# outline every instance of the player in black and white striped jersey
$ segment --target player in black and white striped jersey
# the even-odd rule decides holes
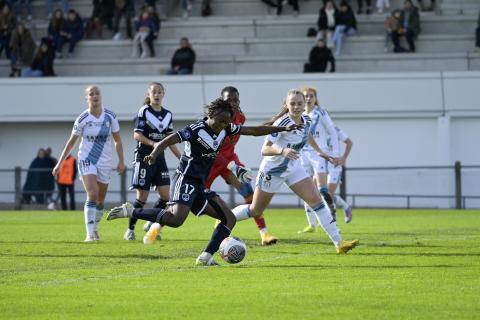
[[[164,153],[160,154],[155,164],[151,165],[143,162],[144,157],[148,155],[153,151],[153,145],[163,139],[173,131],[172,117],[172,113],[161,105],[165,94],[165,90],[162,84],[153,81],[148,87],[147,96],[135,119],[134,138],[137,142],[134,155],[132,184],[131,188],[136,190],[136,199],[133,205],[136,208],[143,208],[148,198],[150,188],[154,187],[158,193],[159,197],[153,207],[164,209],[169,199],[170,178],[167,165],[165,159]],[[130,218],[127,230],[124,235],[124,240],[135,240],[135,233],[134,231],[137,218]],[[168,147],[178,159],[182,155],[175,145]],[[147,222],[144,228],[147,232],[150,226]]]

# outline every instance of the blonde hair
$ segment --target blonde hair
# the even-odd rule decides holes
[[[148,89],[149,91],[151,87],[156,86],[160,86],[165,94],[165,89],[163,85],[161,83],[157,82],[152,82],[148,85]],[[144,105],[150,105],[151,101],[149,96],[147,96],[144,100]]]
[[[315,99],[315,105],[318,105],[317,90],[315,88],[306,86],[300,89],[303,93],[310,91],[313,92]]]
[[[277,120],[287,113],[288,113],[289,109],[288,108],[287,101],[288,97],[293,95],[295,96],[300,94],[305,101],[305,98],[303,92],[297,89],[290,89],[287,93],[286,97],[284,98],[283,103],[280,110],[275,116],[271,118],[271,120],[264,122],[264,125],[271,125]]]
[[[97,85],[93,84],[89,85],[86,87],[84,93],[85,91],[85,95],[88,95],[88,92],[93,89],[95,88],[96,89],[100,92],[101,92],[99,87]]]

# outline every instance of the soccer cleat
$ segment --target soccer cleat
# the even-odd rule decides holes
[[[261,244],[265,246],[276,244],[279,239],[273,236],[267,232],[261,234],[261,240],[262,238]]]
[[[348,208],[344,210],[345,216],[345,223],[350,223],[352,219],[352,208],[349,206]]]
[[[134,208],[131,203],[127,202],[120,206],[110,209],[107,215],[107,220],[111,220],[121,218],[128,218],[132,217]]]
[[[132,241],[136,240],[136,238],[134,230],[132,230],[128,228],[127,229],[123,237],[125,241],[126,240],[128,241]]]
[[[94,236],[92,235],[88,235],[88,233],[84,241],[82,241],[87,243],[91,242],[94,242],[95,240]]]
[[[143,227],[143,229],[145,232],[149,232],[148,231],[153,223],[154,222],[148,221],[146,221]]]
[[[149,245],[154,243],[159,235],[160,231],[160,224],[158,223],[153,223],[149,230],[148,231],[145,235],[143,239],[144,244]]]
[[[94,231],[93,237],[95,241],[97,241],[101,240],[101,238],[98,231]]]
[[[344,254],[356,247],[359,243],[359,240],[347,241],[342,240],[339,247],[336,248],[337,253],[340,254]]]
[[[196,259],[195,266],[219,266],[219,265],[213,258],[213,256],[208,259],[203,259],[202,256],[200,256]]]
[[[298,234],[307,233],[311,233],[316,232],[316,228],[312,226],[308,225],[310,226],[306,226],[304,229],[297,232]]]

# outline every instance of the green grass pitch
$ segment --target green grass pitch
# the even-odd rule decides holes
[[[304,236],[296,233],[307,224],[302,210],[268,210],[266,216],[269,230],[281,240],[276,246],[262,247],[253,221],[241,221],[232,233],[247,242],[248,252],[244,261],[237,265],[228,265],[221,260],[222,267],[194,267],[194,260],[208,242],[213,226],[213,220],[207,217],[197,218],[190,216],[185,225],[178,229],[165,229],[162,240],[151,246],[141,244],[143,221],[137,224],[137,242],[127,242],[122,239],[127,220],[102,221],[101,230],[103,240],[97,243],[84,243],[83,212],[0,212],[0,319],[337,319],[480,319],[480,211],[404,210],[354,210],[354,219],[349,226],[340,221],[339,226],[345,239],[360,239],[361,245],[346,255],[338,255],[322,230]]]

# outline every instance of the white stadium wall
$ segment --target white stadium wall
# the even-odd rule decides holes
[[[132,120],[144,98],[147,84],[152,81],[163,82],[167,91],[164,106],[172,111],[177,129],[202,115],[202,106],[218,96],[222,86],[233,85],[239,89],[242,107],[248,118],[248,124],[257,124],[276,113],[288,89],[309,85],[318,88],[320,104],[327,108],[336,124],[349,134],[355,144],[347,165],[352,167],[452,166],[455,161],[461,161],[463,165],[480,165],[480,150],[477,146],[480,139],[480,72],[455,73],[321,75],[229,76],[213,76],[100,78],[89,79],[81,78],[0,80],[1,107],[0,112],[0,169],[11,169],[17,166],[27,168],[39,147],[51,146],[57,157],[70,132],[73,120],[85,107],[83,91],[87,84],[96,83],[101,87],[104,105],[114,110],[121,121],[122,134],[127,164],[132,160],[134,144],[132,137]],[[351,171],[347,173],[347,194],[391,194],[454,195],[454,170],[437,170],[411,169],[413,170]],[[257,167],[261,159],[260,150],[263,139],[256,137],[242,137],[237,148],[239,155],[248,166]],[[462,188],[465,195],[480,196],[480,169],[466,168],[462,177]],[[405,206],[405,198],[357,197],[354,202],[358,206]],[[454,199],[411,199],[411,206],[448,208],[454,206]],[[0,191],[13,190],[13,173],[1,173]],[[276,204],[298,203],[294,196],[277,197]],[[480,207],[480,199],[468,199],[466,207]],[[13,201],[13,195],[0,194],[0,203]],[[114,176],[110,190],[119,190],[119,178]],[[228,190],[222,182],[217,182],[213,188],[223,191]],[[168,166],[175,167],[176,161],[167,153]],[[109,194],[109,201],[119,201],[119,194]]]

